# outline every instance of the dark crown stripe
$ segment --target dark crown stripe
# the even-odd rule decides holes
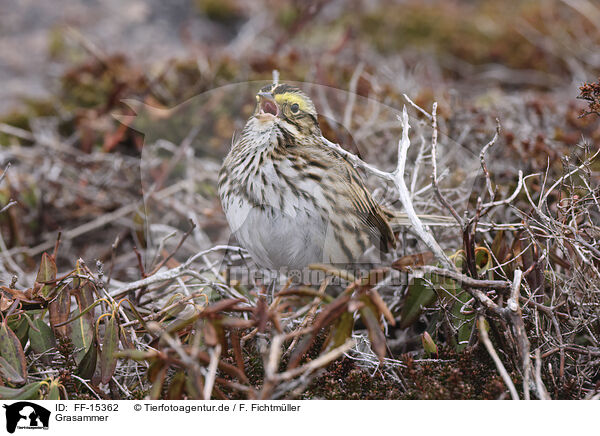
[[[274,95],[277,94],[283,94],[289,92],[296,93],[301,91],[297,88],[293,86],[286,84],[282,84],[275,87],[272,91]]]

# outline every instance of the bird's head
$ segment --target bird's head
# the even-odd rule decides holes
[[[257,101],[257,105],[254,116],[260,120],[265,122],[274,121],[282,127],[294,127],[301,132],[308,134],[320,133],[315,106],[309,97],[296,87],[286,84],[272,84],[264,87],[259,91],[256,97]]]

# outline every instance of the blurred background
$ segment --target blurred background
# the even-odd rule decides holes
[[[598,6],[588,0],[511,1],[501,4],[491,1],[319,1],[255,1],[175,0],[167,4],[152,0],[134,0],[126,3],[110,0],[100,2],[59,0],[52,4],[40,4],[32,0],[4,0],[0,14],[0,78],[3,82],[1,107],[5,112],[24,98],[46,98],[58,90],[66,72],[83,62],[119,55],[125,58],[124,62],[148,80],[161,82],[169,77],[188,80],[177,91],[156,98],[180,98],[219,84],[265,78],[277,66],[285,79],[310,81],[344,87],[358,62],[366,62],[369,74],[377,71],[380,81],[391,80],[400,73],[398,63],[404,64],[404,74],[413,74],[425,86],[434,87],[446,80],[465,80],[461,93],[482,91],[477,85],[506,87],[510,90],[522,89],[543,90],[565,89],[574,92],[581,81],[595,79],[599,63],[597,50]]]

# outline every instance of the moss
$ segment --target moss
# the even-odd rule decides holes
[[[472,64],[498,63],[510,68],[519,69],[534,69],[538,71],[547,71],[559,69],[563,72],[567,67],[559,56],[553,58],[518,32],[514,32],[514,20],[522,20],[542,34],[551,32],[553,20],[560,21],[560,17],[554,17],[548,14],[544,5],[538,2],[506,2],[500,3],[489,1],[470,3],[453,1],[433,3],[410,1],[401,4],[393,5],[386,3],[380,8],[372,10],[354,24],[359,29],[362,39],[368,41],[381,52],[388,54],[408,49],[414,51],[429,51],[442,59],[453,58]]]
[[[367,370],[359,367],[350,359],[339,360],[331,364],[324,375],[316,379],[304,394],[302,398],[345,399],[496,399],[505,392],[506,388],[485,350],[473,350],[457,353],[447,348],[440,348],[440,358],[429,361],[417,361],[407,356],[402,359],[407,368],[397,369],[398,375],[405,385],[401,384],[388,374],[384,375],[377,371],[374,376]],[[515,374],[511,374],[514,381],[519,380]]]
[[[195,0],[194,4],[197,10],[201,13],[205,15],[210,19],[222,23],[231,23],[239,20],[243,18],[242,9],[238,1],[236,0]]]
[[[276,18],[279,25],[286,29],[290,29],[299,17],[300,13],[299,9],[293,4],[286,3],[281,6],[277,12]]]
[[[48,55],[51,59],[55,60],[60,59],[64,57],[68,49],[68,45],[67,40],[64,33],[64,29],[60,27],[54,27],[48,34],[48,43],[47,47]]]
[[[354,361],[346,358],[332,363],[327,369],[325,374],[315,379],[302,396],[303,399],[324,399],[347,400],[372,399],[400,399],[404,396],[400,385],[393,382],[379,373],[372,377],[366,369],[358,367]]]
[[[72,68],[61,77],[61,87],[59,96],[66,110],[73,110],[85,108],[109,108],[116,104],[122,95],[133,95],[145,92],[147,88],[146,80],[141,71],[129,65],[127,58],[120,54],[115,54],[105,59],[93,59]]]
[[[42,98],[38,99],[30,98],[22,98],[20,107],[0,116],[0,122],[8,125],[29,131],[31,131],[30,120],[40,117],[53,116],[57,114],[55,102],[51,99]],[[0,144],[7,144],[16,141],[22,144],[27,144],[30,142],[11,135],[0,133]]]
[[[417,362],[410,359],[406,359],[407,369],[402,372],[406,378],[408,386],[405,398],[410,399],[497,399],[505,392],[506,388],[489,356],[482,347],[457,353],[447,349],[440,353],[439,361],[423,362]],[[518,375],[510,374],[513,381],[518,380]]]

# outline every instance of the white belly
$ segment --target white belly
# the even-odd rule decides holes
[[[348,259],[335,259],[339,251],[333,246],[337,245],[332,237],[332,230],[328,224],[327,220],[322,219],[319,214],[315,213],[310,214],[307,209],[301,208],[295,209],[292,214],[284,212],[274,207],[265,205],[264,208],[252,207],[241,198],[236,198],[224,207],[228,221],[233,233],[241,245],[246,248],[259,267],[274,269],[285,267],[292,269],[301,269],[313,263],[331,263],[346,262]]]
[[[221,202],[230,227],[237,240],[250,254],[259,267],[273,269],[302,269],[313,263],[347,263],[360,254],[354,242],[340,242],[340,232],[330,225],[328,212],[333,209],[325,197],[322,184],[309,178],[302,177],[288,160],[277,161],[277,170],[268,159],[261,159],[261,150],[266,150],[269,144],[276,144],[277,140],[272,130],[255,121],[251,121],[259,124],[253,127],[258,132],[251,142],[246,142],[246,148],[238,151],[236,157],[226,160],[228,175],[220,189]],[[244,180],[243,193],[229,189],[234,180]],[[286,182],[291,180],[295,188],[295,193]],[[266,203],[255,206],[259,198]],[[254,177],[247,177],[248,172],[252,173]],[[253,204],[248,198],[255,199]],[[226,199],[225,192],[230,192]]]

